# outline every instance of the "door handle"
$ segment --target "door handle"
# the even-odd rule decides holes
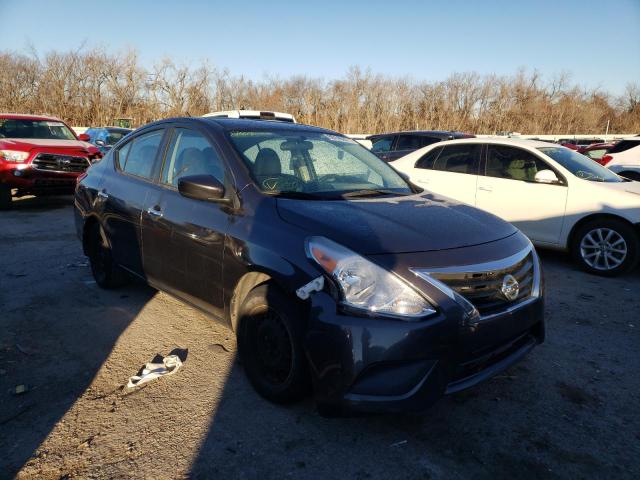
[[[478,189],[482,191],[488,192],[492,192],[493,191],[492,187],[486,186],[479,186]]]
[[[155,207],[150,207],[147,211],[148,214],[153,217],[158,218],[162,217],[163,214],[162,213],[159,208]]]
[[[104,191],[99,191],[97,194],[97,196],[105,200],[109,198],[109,195]]]

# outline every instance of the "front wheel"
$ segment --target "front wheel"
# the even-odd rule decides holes
[[[638,235],[632,227],[621,220],[611,219],[591,221],[580,227],[573,239],[572,252],[574,257],[584,270],[596,274],[606,276],[614,276],[628,271],[635,267],[638,261],[639,242]]]
[[[296,299],[290,298],[272,284],[267,283],[257,287],[249,293],[241,308],[238,335],[238,343],[241,360],[248,378],[255,390],[262,396],[275,403],[286,403],[301,399],[307,394],[310,385],[307,365],[302,346],[303,329],[305,324],[302,313],[296,304]]]
[[[11,207],[12,197],[11,189],[5,185],[0,185],[0,210],[8,209]]]

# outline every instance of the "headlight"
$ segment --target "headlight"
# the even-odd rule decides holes
[[[307,255],[322,267],[325,272],[331,276],[339,288],[341,296],[341,303],[345,306],[372,314],[394,316],[409,320],[436,313],[436,308],[426,300],[401,279],[359,255],[340,245],[323,237],[309,237],[307,241]]]
[[[0,150],[0,159],[10,162],[14,162],[19,163],[24,162],[29,156],[29,152],[9,150]]]

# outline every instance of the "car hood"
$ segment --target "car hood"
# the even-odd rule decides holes
[[[407,253],[459,248],[491,242],[515,234],[518,230],[510,224],[488,213],[467,205],[428,193],[402,197],[382,197],[364,200],[349,200],[315,201],[277,198],[278,212],[283,220],[306,230],[312,235],[325,236],[361,254],[368,255],[387,253]]]
[[[24,151],[29,151],[36,149],[51,148],[57,150],[67,150],[77,152],[87,153],[96,149],[96,147],[89,143],[77,140],[38,139],[15,139],[5,138],[0,140],[0,148],[4,149]]]

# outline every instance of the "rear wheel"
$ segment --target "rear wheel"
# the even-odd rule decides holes
[[[11,207],[12,197],[11,189],[5,185],[0,185],[0,210],[7,209]]]
[[[115,263],[112,257],[112,253],[105,236],[100,226],[96,224],[89,229],[87,241],[87,251],[93,276],[96,282],[101,288],[108,289],[113,289],[122,286],[127,282],[128,278],[125,272],[119,267]]]
[[[583,269],[591,273],[606,276],[614,276],[629,271],[638,263],[639,240],[636,231],[629,225],[620,220],[612,219],[603,219],[589,222],[579,228],[574,237],[572,248],[573,255]]]
[[[307,394],[310,385],[308,372],[301,341],[303,332],[303,316],[294,299],[287,296],[279,289],[271,284],[263,284],[250,292],[242,305],[238,338],[239,351],[244,369],[252,385],[258,393],[267,399],[276,403],[286,403],[301,399]]]

